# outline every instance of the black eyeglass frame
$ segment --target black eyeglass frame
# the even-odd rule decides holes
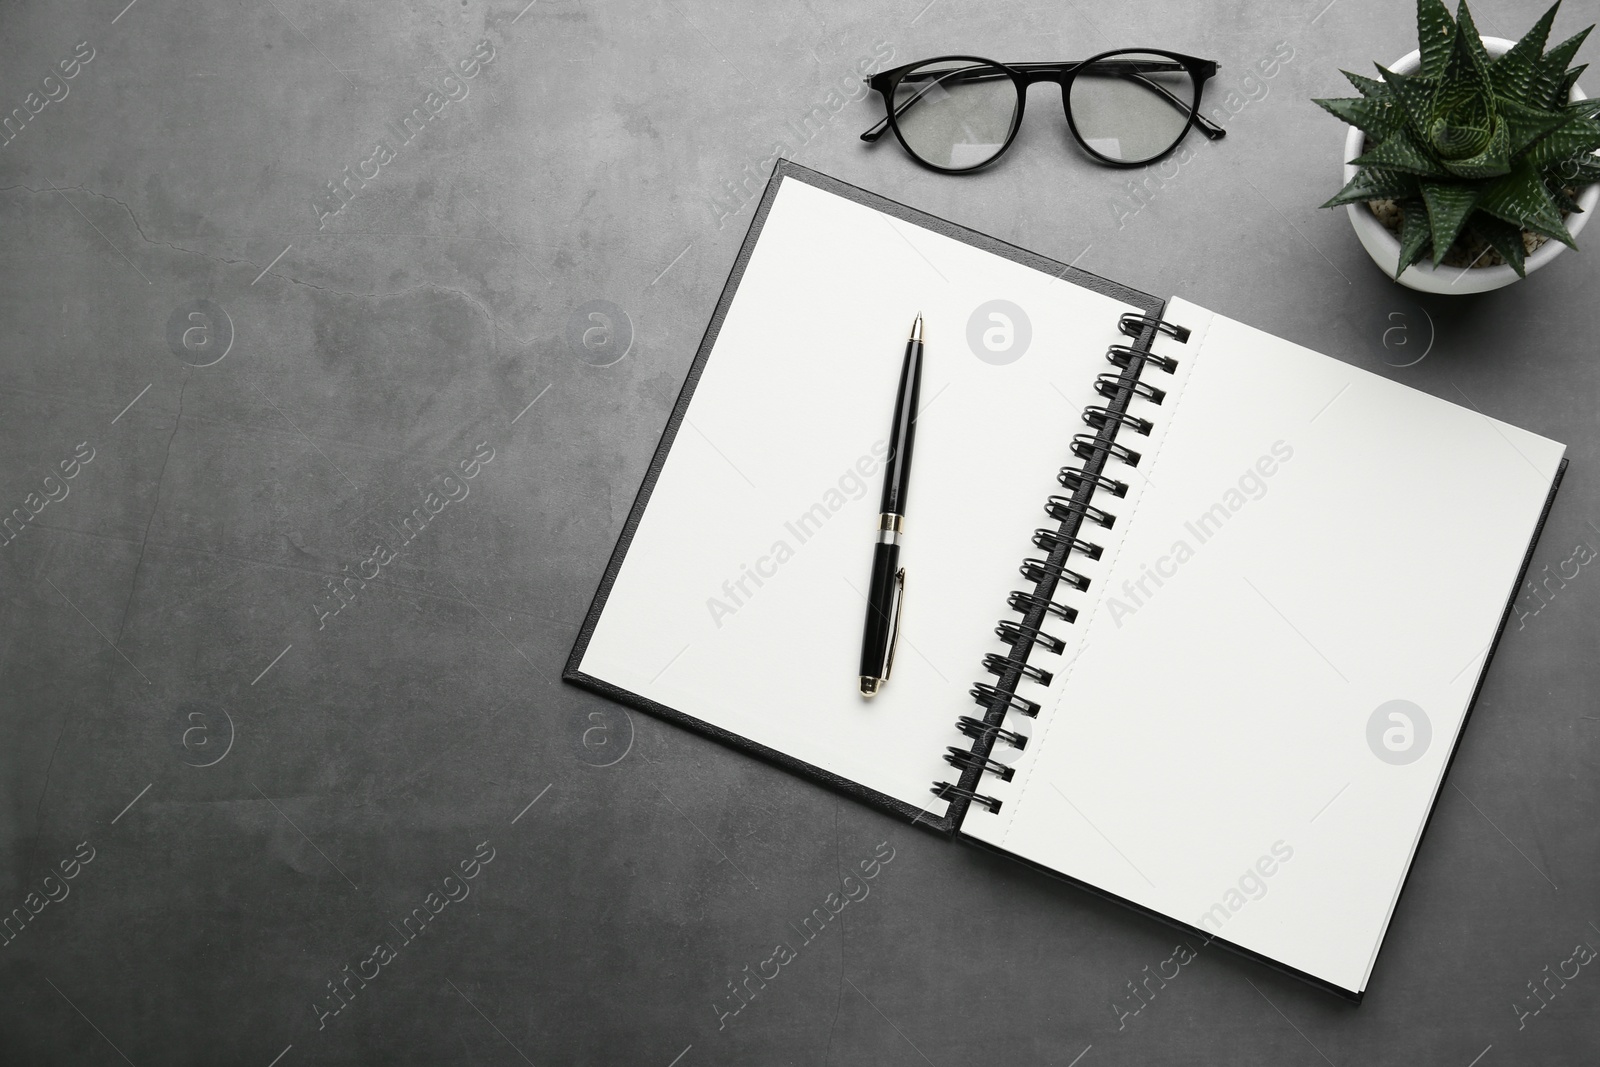
[[[886,117],[859,136],[868,143],[878,142],[886,128],[892,130],[905,151],[919,164],[945,174],[971,173],[991,166],[1007,153],[1020,129],[1026,105],[1028,86],[1045,80],[1061,85],[1063,111],[1072,135],[1084,151],[1107,165],[1123,168],[1141,167],[1160,160],[1174,152],[1194,127],[1210,140],[1221,140],[1227,131],[1199,114],[1200,102],[1205,83],[1220,70],[1219,63],[1161,49],[1145,48],[1123,48],[1103,52],[1080,61],[1005,64],[983,57],[968,55],[948,55],[924,59],[863,78],[863,82],[883,97]],[[1113,159],[1092,148],[1077,129],[1070,106],[1071,83],[1082,69],[1098,62],[1122,55],[1156,55],[1176,62],[1195,80],[1194,99],[1188,104],[1185,128],[1167,149],[1144,160],[1132,161]],[[1017,105],[1006,141],[992,157],[971,167],[949,168],[925,160],[911,147],[899,127],[896,112],[905,110],[916,97],[896,108],[893,97],[901,81],[912,71],[931,64],[952,61],[966,61],[983,64],[1004,72],[1016,87]]]

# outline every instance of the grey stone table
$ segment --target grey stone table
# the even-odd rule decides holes
[[[1600,584],[1583,564],[1600,542],[1596,236],[1527,283],[1481,298],[1417,298],[1382,277],[1340,214],[1314,209],[1337,186],[1343,128],[1307,100],[1345,92],[1339,73],[1412,48],[1411,5],[1368,0],[1098,4],[616,2],[441,0],[393,4],[170,0],[13,1],[0,6],[0,110],[23,109],[0,150],[0,512],[32,516],[0,550],[0,912],[24,909],[0,946],[0,1060],[7,1064],[965,1064],[1578,1064],[1597,1058],[1600,971],[1563,961],[1600,940],[1596,834]],[[707,741],[563,686],[558,675],[776,153],[1156,294],[1180,293],[1234,317],[1568,443],[1571,468],[1534,561],[1548,593],[1525,598],[1500,650],[1362,1006],[1222,953],[1202,953],[1133,1015],[1128,988],[1173,955],[1172,931],[1010,863],[949,844]],[[954,50],[1011,59],[1068,58],[1119,45],[1162,45],[1223,63],[1208,100],[1224,109],[1230,136],[1159,172],[1112,172],[1073,152],[1054,104],[1038,95],[1011,157],[964,181],[920,171],[893,146],[856,139],[875,117],[856,70]],[[735,1016],[715,1007],[858,863],[888,853],[872,890]],[[1481,0],[1485,32],[1517,36],[1539,5]],[[1573,33],[1597,14],[1574,4],[1558,26]]]

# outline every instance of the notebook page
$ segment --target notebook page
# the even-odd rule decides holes
[[[940,816],[948,806],[929,792],[932,782],[956,777],[942,757],[947,745],[971,746],[953,725],[960,714],[980,714],[966,692],[982,675],[981,658],[998,647],[992,633],[1042,515],[1082,411],[1127,305],[796,180],[784,178],[585,655],[581,671]],[[902,634],[891,680],[871,702],[857,693],[860,642],[889,424],[907,333],[918,311],[926,315],[926,355],[902,560],[907,576]],[[1026,315],[1029,339],[1021,357],[1003,364],[979,359],[967,343],[967,319],[980,304],[1008,300]]]
[[[983,786],[1003,802],[998,815],[973,809],[962,831],[1356,993],[1363,990],[1425,819],[1557,471],[1563,446],[1176,300],[1164,317],[1194,330],[1187,346],[1163,339],[1157,348],[1191,364],[1184,391],[1150,416],[1171,426],[1145,473],[1152,483],[1080,625],[1082,645],[1062,666],[1014,781]]]

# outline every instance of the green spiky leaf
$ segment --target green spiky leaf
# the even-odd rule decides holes
[[[1568,70],[1564,76],[1556,94],[1555,102],[1559,104],[1569,101],[1572,90],[1578,79],[1587,68],[1587,64],[1582,64]]]
[[[1362,168],[1352,180],[1337,194],[1321,206],[1330,207],[1379,199],[1401,200],[1420,196],[1417,176],[1395,171],[1389,171],[1378,168]]]
[[[1394,277],[1398,279],[1405,270],[1422,258],[1428,250],[1430,234],[1427,212],[1422,202],[1418,200],[1402,205],[1403,215],[1400,252]]]
[[[1471,67],[1487,81],[1491,61],[1465,0],[1460,1],[1456,18],[1457,25],[1456,44],[1457,50],[1464,50]]]
[[[1476,212],[1471,221],[1469,228],[1497,251],[1506,262],[1511,265],[1519,277],[1525,277],[1525,251],[1521,228],[1482,212]]]
[[[1543,56],[1530,91],[1531,96],[1526,102],[1539,106],[1554,108],[1566,103],[1566,95],[1560,92],[1569,65],[1592,28],[1591,26],[1559,44]]]
[[[1419,77],[1403,75],[1379,66],[1389,96],[1419,139],[1425,140],[1433,119],[1434,84]]]
[[[1448,173],[1418,145],[1408,129],[1402,128],[1351,162],[1356,165],[1403,171],[1425,177],[1444,177]]]
[[[1535,167],[1544,168],[1569,160],[1578,160],[1600,148],[1600,122],[1594,119],[1578,118],[1533,143],[1524,154],[1524,158],[1531,162]]]
[[[1589,156],[1589,161],[1573,160],[1563,161],[1560,165],[1546,168],[1546,172],[1554,175],[1565,184],[1581,189],[1586,186],[1600,182],[1600,161]]]
[[[1581,213],[1582,209],[1577,200],[1572,197],[1558,184],[1553,184],[1547,177],[1546,186],[1559,211],[1571,213]]]
[[[1491,63],[1490,76],[1496,95],[1502,98],[1524,103],[1533,101],[1532,88],[1543,57],[1543,50],[1556,13],[1560,5],[1558,0],[1523,37],[1512,49]]]
[[[1381,140],[1396,131],[1406,121],[1391,97],[1377,98],[1358,97],[1354,98],[1319,99],[1312,101],[1342,121],[1361,130],[1374,139]]]
[[[1341,72],[1352,84],[1363,97],[1375,97],[1383,92],[1384,87],[1382,82],[1343,70]]]
[[[1426,79],[1436,79],[1442,75],[1449,60],[1454,44],[1456,26],[1442,0],[1418,0],[1417,11],[1417,26],[1421,60],[1421,76]]]
[[[1421,190],[1429,222],[1434,264],[1438,265],[1455,241],[1475,207],[1483,190],[1483,186],[1455,183],[1421,182]]]
[[[1488,185],[1479,201],[1479,209],[1493,216],[1531,231],[1562,242],[1570,247],[1576,247],[1546,186],[1540,171],[1525,159],[1511,173],[1496,179]]]
[[[1497,100],[1500,121],[1506,126],[1509,151],[1514,155],[1523,152],[1528,146],[1545,135],[1574,121],[1573,113],[1565,111],[1551,111],[1529,107],[1509,100]]]

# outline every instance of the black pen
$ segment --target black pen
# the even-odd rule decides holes
[[[905,569],[899,566],[900,542],[903,532],[923,356],[923,316],[919,313],[914,321],[906,347],[894,411],[873,560],[861,654],[859,685],[862,696],[869,698],[877,694],[889,677],[897,643],[905,579]]]

